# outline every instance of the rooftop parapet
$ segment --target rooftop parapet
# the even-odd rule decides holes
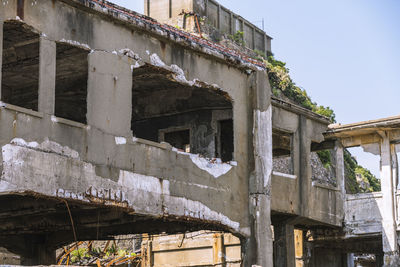
[[[144,13],[148,16],[156,19],[161,22],[186,30],[190,32],[195,32],[201,35],[206,31],[210,38],[219,41],[223,39],[223,36],[228,37],[232,37],[239,34],[237,38],[242,39],[240,43],[251,50],[257,50],[266,54],[271,51],[271,42],[272,38],[261,29],[239,15],[233,12],[221,5],[216,1],[212,0],[194,0],[190,1],[184,0],[144,0]]]

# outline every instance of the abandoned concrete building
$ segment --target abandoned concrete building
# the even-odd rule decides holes
[[[289,102],[273,97],[264,64],[248,55],[201,37],[201,31],[196,33],[200,16],[209,16],[212,26],[230,34],[242,30],[249,49],[271,52],[271,37],[247,21],[212,0],[180,1],[145,0],[145,13],[161,21],[182,25],[174,27],[102,0],[1,0],[0,5],[0,97],[0,138],[2,150],[0,157],[0,246],[20,256],[22,265],[56,264],[56,248],[81,240],[102,240],[125,234],[180,234],[205,230],[214,231],[203,239],[201,256],[173,262],[170,254],[164,258],[155,252],[178,251],[156,239],[146,241],[149,260],[143,266],[298,266],[329,267],[354,266],[353,253],[373,254],[376,266],[399,266],[399,187],[397,154],[400,150],[400,116],[348,125],[331,124],[327,118]],[[382,192],[346,195],[343,152],[346,147],[363,146],[363,150],[381,156]],[[332,168],[325,170],[314,152],[328,149],[332,158]],[[295,236],[300,241],[301,253],[295,252]],[[177,29],[191,27],[193,34]]]

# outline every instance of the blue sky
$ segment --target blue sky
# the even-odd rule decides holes
[[[391,116],[400,114],[400,36],[400,0],[291,0],[218,0],[221,4],[253,22],[265,19],[265,31],[274,38],[272,48],[276,58],[285,62],[290,70],[291,76],[296,83],[307,91],[314,101],[321,105],[329,106],[335,110],[337,121],[341,123],[349,123]],[[113,2],[137,11],[143,14],[143,0],[114,0]],[[364,165],[376,165],[376,157],[363,155],[357,151],[357,159]],[[371,170],[378,175],[379,171],[375,167]]]

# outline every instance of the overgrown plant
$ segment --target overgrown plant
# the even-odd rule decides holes
[[[237,31],[235,34],[227,36],[236,43],[240,45],[244,46],[246,45],[244,39],[244,32],[242,31]]]

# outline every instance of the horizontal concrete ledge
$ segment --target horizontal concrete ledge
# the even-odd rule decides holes
[[[40,118],[43,118],[44,114],[41,112],[36,111],[29,109],[28,109],[10,104],[3,102],[0,101],[0,108],[9,110],[14,111],[21,113],[22,113]]]
[[[372,192],[370,193],[351,194],[347,194],[346,197],[346,201],[353,201],[365,199],[378,198],[382,198],[382,193],[380,192]]]
[[[295,175],[287,174],[279,172],[274,171],[273,170],[272,175],[279,177],[293,179],[297,179],[297,176]]]
[[[277,107],[293,112],[297,114],[306,116],[308,118],[321,123],[328,125],[330,124],[330,120],[326,117],[318,114],[300,106],[288,102],[277,98],[275,97],[271,97],[271,102],[273,106]]]
[[[172,149],[172,146],[168,143],[164,143],[166,142],[159,143],[151,141],[148,140],[135,137],[133,137],[133,143],[137,143],[147,145],[156,147],[162,149],[166,150],[168,149]]]
[[[314,182],[313,181],[312,186],[325,189],[333,191],[341,191],[336,187],[335,187],[327,185],[322,184],[317,182]]]
[[[70,120],[58,117],[52,115],[51,118],[52,122],[57,123],[59,123],[74,127],[78,128],[87,129],[89,126],[82,123],[77,122]]]

